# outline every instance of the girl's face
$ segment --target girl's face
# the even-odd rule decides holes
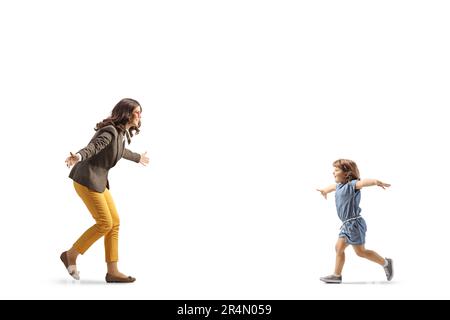
[[[140,107],[138,106],[136,107],[135,107],[132,113],[132,116],[130,120],[130,125],[136,127],[138,127],[140,119],[141,119],[141,113],[142,111]]]
[[[333,175],[334,175],[336,183],[344,183],[345,181],[345,174],[343,170],[342,170],[338,167],[334,167]]]

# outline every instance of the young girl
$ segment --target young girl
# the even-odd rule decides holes
[[[388,258],[383,259],[379,254],[374,251],[365,248],[365,234],[367,229],[365,221],[360,214],[361,210],[359,206],[361,195],[360,188],[371,186],[378,186],[384,189],[391,185],[374,179],[366,179],[360,180],[360,176],[358,168],[354,161],[345,159],[340,159],[333,162],[334,170],[334,175],[336,183],[322,189],[317,189],[326,200],[328,193],[335,191],[336,206],[338,215],[342,222],[340,233],[335,247],[336,253],[335,273],[325,277],[319,279],[327,283],[342,283],[342,278],[341,274],[345,261],[345,250],[348,245],[352,245],[357,255],[370,260],[383,266],[388,282],[393,278],[393,260]]]

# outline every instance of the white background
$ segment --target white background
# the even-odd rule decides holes
[[[450,5],[444,1],[106,1],[1,1],[0,6],[0,106],[2,122],[0,228],[0,298],[233,299],[383,299],[450,298],[448,288],[450,284],[448,182],[448,120],[450,73]],[[142,133],[132,140],[131,150],[148,151],[152,162],[148,168],[123,160],[110,172],[111,190],[121,216],[120,253],[122,271],[138,278],[136,284],[120,286],[104,285],[103,240],[78,259],[82,282],[71,281],[58,258],[93,221],[74,189],[63,161],[70,151],[77,151],[88,143],[96,123],[106,117],[121,97],[133,97],[143,105]],[[332,161],[343,156],[357,161],[363,178],[376,178],[393,184],[387,191],[374,187],[363,190],[361,208],[368,225],[367,246],[395,260],[395,281],[387,283],[381,267],[357,257],[349,247],[343,275],[345,284],[338,286],[321,284],[319,277],[333,272],[334,248],[340,224],[335,211],[333,195],[325,202],[315,189],[332,183]]]

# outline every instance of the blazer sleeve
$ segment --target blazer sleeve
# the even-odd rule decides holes
[[[133,152],[128,149],[125,148],[124,150],[123,157],[124,158],[128,160],[133,161],[137,163],[139,163],[141,158],[141,155],[137,153]]]
[[[86,147],[78,151],[78,152],[82,157],[83,161],[88,159],[94,156],[100,152],[108,146],[111,142],[113,138],[113,136],[110,132],[106,131],[103,132],[93,139],[91,141]]]

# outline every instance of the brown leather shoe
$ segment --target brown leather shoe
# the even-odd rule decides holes
[[[76,265],[68,265],[67,250],[60,255],[60,258],[69,274],[70,275],[76,280],[80,280],[79,272],[77,270]]]
[[[136,278],[130,276],[126,277],[127,278],[113,276],[108,273],[107,273],[105,277],[106,282],[109,283],[131,283],[137,280],[136,279]]]

